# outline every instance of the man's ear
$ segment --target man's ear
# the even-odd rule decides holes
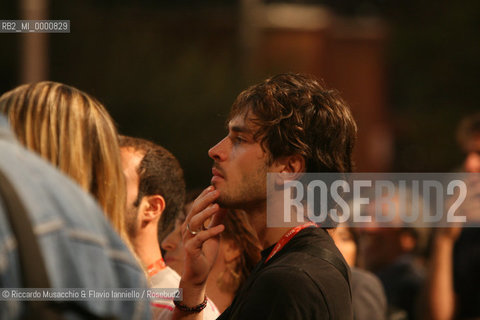
[[[142,222],[148,222],[159,219],[162,213],[165,209],[166,204],[164,198],[160,195],[152,195],[143,197],[140,205],[141,211],[140,209],[141,218]]]
[[[284,171],[284,173],[302,173],[306,171],[306,166],[304,157],[300,155],[296,154],[287,157],[287,162]]]
[[[286,179],[290,180],[297,179],[306,171],[306,166],[304,157],[295,153],[294,155],[282,157],[276,160],[273,165],[274,167],[274,171],[283,174],[278,178],[277,184]]]
[[[277,170],[275,171],[282,173],[300,173],[305,172],[306,168],[305,160],[304,157],[298,154],[293,155],[281,157],[278,159],[274,161],[274,165]]]
[[[240,250],[233,240],[225,240],[224,253],[223,253],[225,261],[225,263],[228,263],[233,261],[240,257],[241,253]]]

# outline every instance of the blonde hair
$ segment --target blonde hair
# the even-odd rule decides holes
[[[126,204],[126,188],[121,163],[117,131],[112,119],[101,103],[89,95],[73,87],[54,82],[39,82],[20,86],[0,96],[0,111],[7,115],[10,124],[19,141],[29,149],[37,153],[76,181],[83,189],[91,194],[96,198],[114,227],[124,240],[127,240],[124,220]]]

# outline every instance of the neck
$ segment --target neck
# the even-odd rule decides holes
[[[277,228],[267,227],[266,204],[260,208],[252,208],[246,211],[248,215],[250,224],[255,230],[263,250],[267,248],[278,242],[285,233],[291,229],[291,227],[279,227]]]
[[[145,267],[150,265],[158,260],[162,258],[160,247],[158,241],[158,236],[157,232],[159,227],[152,225],[153,226],[148,225],[140,230],[138,232],[132,242],[134,246],[136,252],[139,258]]]

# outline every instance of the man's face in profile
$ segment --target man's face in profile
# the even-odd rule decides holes
[[[480,173],[480,132],[471,137],[464,147],[466,152],[466,156],[464,164],[464,168],[466,172],[476,173]]]
[[[214,160],[211,183],[220,193],[218,201],[221,207],[230,208],[246,208],[266,200],[266,179],[269,168],[268,164],[268,156],[263,150],[259,142],[254,139],[255,128],[251,121],[243,115],[238,115],[231,120],[228,125],[229,134],[226,137],[209,150],[209,156]]]
[[[125,220],[128,236],[132,238],[136,235],[139,225],[138,227],[139,222],[137,221],[139,207],[135,205],[138,195],[139,181],[139,177],[137,173],[137,169],[143,157],[139,152],[137,152],[132,148],[125,147],[121,149],[122,165],[126,183],[127,195],[127,207]]]

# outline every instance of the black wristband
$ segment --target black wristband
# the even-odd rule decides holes
[[[207,304],[207,296],[205,295],[204,301],[200,304],[193,307],[189,307],[185,305],[184,305],[179,301],[174,300],[175,307],[182,311],[184,312],[197,313],[201,312],[206,306]]]

